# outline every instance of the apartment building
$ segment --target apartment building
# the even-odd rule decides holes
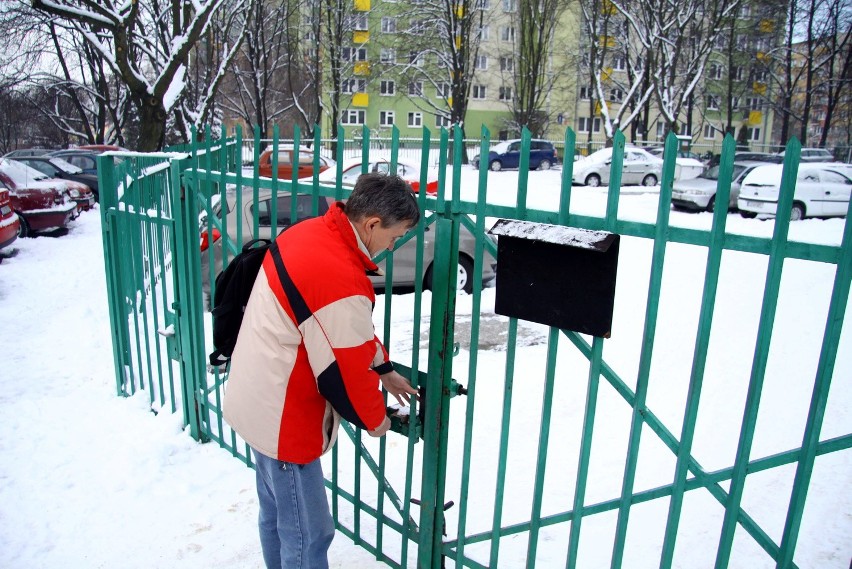
[[[482,125],[490,129],[493,139],[517,136],[518,131],[512,120],[512,103],[516,96],[517,51],[519,43],[518,0],[476,0],[457,6],[452,15],[435,2],[420,0],[342,0],[348,9],[340,55],[340,116],[326,116],[325,133],[335,118],[350,133],[359,133],[365,124],[374,137],[388,136],[395,125],[403,138],[420,138],[424,125],[433,131],[450,125],[453,105],[453,73],[459,74],[458,58],[465,58],[469,84],[464,126],[467,137],[478,137]],[[591,36],[576,2],[560,12],[550,40],[550,51],[544,73],[549,76],[542,111],[545,115],[544,136],[559,141],[569,125],[576,130],[578,141],[587,141],[589,150],[606,143],[606,117],[616,117],[628,100],[632,77],[644,62],[640,51],[631,49],[629,28],[604,1],[601,9],[608,10],[612,27],[598,37]],[[774,115],[768,102],[772,94],[768,78],[768,55],[783,29],[777,11],[766,2],[744,5],[730,34],[717,40],[701,81],[678,118],[679,134],[691,134],[694,144],[716,150],[728,130],[759,148],[770,143]],[[645,144],[662,141],[669,129],[652,97],[641,114],[623,129],[629,141]],[[604,47],[606,61],[599,66],[602,78],[600,91],[589,79],[593,41],[599,55]],[[324,97],[334,90],[326,70],[324,84]],[[622,110],[622,120],[631,113]]]

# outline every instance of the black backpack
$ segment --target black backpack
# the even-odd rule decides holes
[[[269,239],[255,239],[245,244],[240,252],[216,278],[212,312],[212,323],[214,351],[209,355],[209,361],[211,366],[220,366],[229,362],[235,346],[247,303],[264,258],[272,243]],[[277,253],[276,247],[273,254]]]

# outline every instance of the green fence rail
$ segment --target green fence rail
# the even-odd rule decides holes
[[[795,567],[817,456],[850,451],[852,433],[821,437],[852,278],[852,229],[847,215],[840,246],[788,240],[800,144],[794,139],[787,145],[780,203],[772,237],[751,237],[727,231],[728,211],[716,207],[709,230],[670,225],[677,138],[669,136],[654,220],[638,221],[618,218],[625,137],[615,134],[610,186],[600,191],[606,205],[602,216],[579,214],[572,206],[573,131],[565,132],[562,172],[531,172],[525,159],[516,173],[489,174],[485,160],[478,171],[461,163],[466,147],[459,131],[423,132],[419,157],[421,222],[383,259],[386,277],[379,290],[394,290],[394,260],[401,247],[413,247],[415,281],[401,293],[377,297],[376,325],[396,364],[425,395],[387,436],[375,441],[345,423],[338,444],[324,460],[334,519],[339,531],[391,567],[645,567],[743,567],[742,557],[757,547],[764,566]],[[273,235],[302,216],[318,215],[324,203],[348,196],[348,187],[318,181],[258,177],[257,163],[262,143],[257,128],[247,142],[239,128],[231,139],[194,144],[164,154],[100,158],[104,242],[118,394],[147,390],[154,410],[181,411],[193,437],[215,442],[251,467],[250,449],[222,420],[221,405],[228,370],[206,366],[206,354],[211,351],[209,305],[217,274],[250,238]],[[474,277],[471,295],[459,294],[456,266],[478,276],[497,250],[487,231],[494,218],[508,218],[618,233],[631,244],[620,260],[619,284],[647,292],[632,307],[617,307],[613,335],[623,334],[615,350],[607,340],[493,314],[494,287]],[[754,444],[758,433],[789,421],[787,411],[767,415],[764,398],[785,265],[792,262],[833,269],[833,280],[813,376],[800,378],[813,392],[795,445],[767,453]],[[723,356],[712,344],[741,323],[719,316],[719,291],[725,284],[725,263],[735,255],[747,255],[753,264],[767,266],[754,333],[754,353],[742,373],[743,409],[735,425],[706,408],[703,401]],[[697,314],[694,328],[680,334],[693,339],[689,371],[662,371],[656,360],[670,348],[659,337],[671,325],[661,307],[672,300],[664,279],[672,248],[689,247],[704,274],[684,305]],[[766,496],[785,523],[767,523],[749,496],[767,473],[781,473],[789,478],[788,490]],[[714,456],[700,463],[698,432],[710,425],[737,440],[727,464]],[[729,136],[724,143],[716,203],[728,203],[736,143]],[[542,208],[532,176],[558,177],[558,202]],[[682,386],[682,402],[654,409],[654,388],[659,383]],[[644,313],[641,329],[620,330],[619,309]],[[400,146],[396,128],[381,156],[395,172]],[[303,141],[297,127],[292,142],[296,149],[322,146],[321,131]],[[713,540],[713,559],[696,560],[693,545]],[[438,166],[439,194],[426,195],[428,169]],[[369,129],[359,136],[364,169],[372,153]],[[626,272],[631,252],[647,260],[640,272]],[[253,172],[242,171],[245,147],[253,148]],[[601,481],[602,468],[620,473],[611,488]],[[521,156],[529,156],[531,134],[523,132]],[[490,132],[483,130],[478,152],[490,149]],[[461,239],[473,239],[473,253],[460,252]],[[344,143],[335,155],[340,180]],[[280,143],[276,130],[271,141],[275,157]]]

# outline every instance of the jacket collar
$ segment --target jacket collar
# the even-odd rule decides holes
[[[339,234],[344,243],[348,246],[363,265],[366,271],[375,271],[379,268],[371,259],[366,248],[358,236],[353,226],[343,211],[343,202],[335,202],[326,213],[324,217],[325,222],[331,229]]]

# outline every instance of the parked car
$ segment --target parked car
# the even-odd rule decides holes
[[[676,157],[675,180],[685,180],[697,178],[706,170],[706,165],[699,155],[688,151],[678,151]],[[651,155],[663,159],[664,147],[657,147],[647,150]]]
[[[77,205],[69,197],[65,182],[57,180],[53,181],[33,180],[20,170],[29,168],[12,160],[2,159],[0,163],[0,180],[9,189],[11,207],[18,216],[20,222],[18,235],[23,238],[35,232],[64,227],[68,221],[75,218],[77,214]]]
[[[516,168],[520,167],[521,151],[521,139],[502,141],[491,148],[488,157],[488,166],[491,171],[498,171],[505,168]],[[530,143],[529,169],[549,170],[551,166],[558,164],[556,149],[551,142],[534,138]],[[477,154],[471,161],[474,167],[479,167],[480,158]]]
[[[800,162],[833,162],[835,159],[832,153],[826,149],[822,148],[802,148],[800,155]],[[781,151],[776,155],[782,160],[785,155],[785,151]]]
[[[12,208],[10,193],[9,189],[0,180],[0,249],[4,248],[10,245],[17,239],[19,232],[21,223],[19,218]]]
[[[55,178],[74,181],[88,186],[93,192],[95,202],[99,199],[97,175],[89,174],[85,174],[82,169],[78,168],[61,157],[53,156],[46,156],[21,157],[16,160],[41,172],[50,178]]]
[[[694,211],[714,211],[720,166],[716,165],[706,170],[699,176],[692,179],[675,181],[673,185],[672,198],[673,206]],[[736,208],[742,181],[747,174],[756,167],[766,163],[742,161],[734,163],[733,168],[730,195],[729,208]]]
[[[227,231],[233,243],[237,243],[237,218],[242,218],[243,233],[241,246],[253,239],[252,227],[256,208],[258,216],[259,237],[268,239],[272,237],[271,218],[271,191],[261,189],[256,207],[250,190],[242,192],[242,202],[238,205],[235,192],[227,196]],[[434,230],[427,228],[424,234],[423,274],[415,275],[416,241],[411,239],[393,254],[393,286],[413,286],[420,279],[425,289],[432,289],[432,267],[434,256]],[[222,237],[215,229],[211,237],[208,233],[206,214],[200,218],[202,283],[205,294],[210,297],[210,251],[213,250],[214,278],[222,269],[222,246],[217,243]],[[473,262],[475,250],[475,237],[464,227],[459,238],[458,288],[469,293],[473,290]],[[291,224],[291,196],[289,192],[279,192],[277,198],[277,231],[281,231]],[[312,217],[313,195],[298,195],[296,222]],[[496,277],[496,259],[485,251],[481,279],[484,284]],[[333,202],[333,198],[319,198],[318,215],[323,215]],[[382,288],[385,284],[385,276],[371,276],[375,288]],[[214,214],[221,219],[221,202],[215,202],[213,208]],[[378,267],[384,268],[385,263],[381,262]],[[490,235],[485,239],[494,239]]]
[[[277,166],[278,178],[287,180],[292,179],[294,150],[291,146],[282,146],[278,148]],[[300,148],[298,154],[297,178],[313,176],[314,158],[314,152],[308,148]],[[259,157],[258,168],[260,176],[272,178],[272,146],[262,152]],[[321,173],[336,164],[334,161],[320,155],[319,160],[319,169]]]
[[[19,157],[30,156],[38,156],[47,154],[51,152],[51,149],[36,148],[30,148],[28,149],[18,149],[10,152],[4,155],[3,158],[14,159]]]
[[[405,160],[397,160],[397,174],[410,184],[415,191],[419,191],[421,174],[420,169],[416,164]],[[362,172],[362,160],[357,158],[343,162],[341,180],[344,185],[354,186],[355,182]],[[367,166],[368,172],[380,172],[387,173],[390,169],[390,162],[382,159],[372,159]],[[437,172],[430,169],[427,173],[427,179],[426,194],[437,194],[438,182]],[[320,182],[334,184],[337,176],[336,168],[331,168],[322,172],[318,177]]]
[[[94,195],[91,189],[85,184],[72,180],[65,180],[57,178],[51,178],[42,172],[23,163],[16,160],[8,161],[15,166],[14,170],[14,174],[17,180],[16,184],[27,186],[34,182],[39,183],[52,183],[66,193],[70,199],[76,203],[78,212],[87,211],[92,208],[95,202]]]
[[[75,147],[78,149],[95,151],[101,153],[109,151],[128,151],[128,149],[117,145],[103,144],[90,144],[88,145],[82,145]]]
[[[840,163],[801,163],[798,169],[790,220],[799,220],[808,217],[846,216],[852,191],[852,170]],[[763,217],[774,216],[777,211],[783,165],[762,165],[749,173],[743,181],[737,206],[745,217],[752,217],[759,215]]]
[[[756,161],[770,163],[780,163],[783,161],[783,157],[776,154],[762,152],[742,151],[736,151],[734,157],[734,162],[751,161]],[[711,167],[719,165],[721,158],[721,154],[714,154],[707,165]]]
[[[97,176],[97,156],[102,153],[97,151],[81,149],[67,149],[52,152],[48,155],[59,157],[80,169],[85,174],[89,174]]]
[[[661,178],[663,160],[638,147],[626,146],[624,152],[622,174],[622,184],[631,185],[656,186]],[[572,183],[576,184],[596,187],[609,182],[610,176],[610,166],[612,159],[612,148],[603,148],[574,163]]]

